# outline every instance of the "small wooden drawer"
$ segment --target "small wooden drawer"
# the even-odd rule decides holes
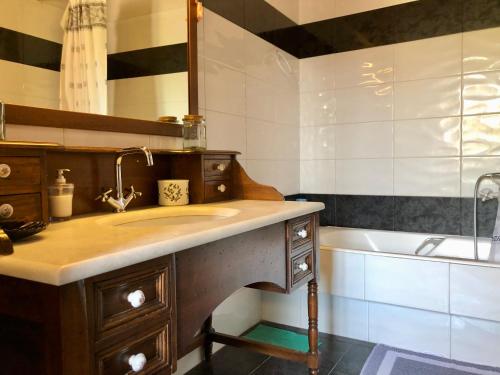
[[[166,316],[170,310],[172,288],[169,281],[171,269],[167,267],[157,267],[134,274],[125,274],[108,280],[97,282],[93,285],[94,293],[96,335],[98,339],[108,336],[117,329],[128,329],[131,323],[138,324],[149,318],[154,314],[160,313]]]
[[[36,157],[14,157],[2,156],[0,159],[0,194],[19,194],[40,191],[41,177],[41,165],[40,158]]]
[[[0,196],[0,221],[12,220],[21,221],[35,221],[42,220],[42,211],[40,194],[23,194],[19,195],[6,195]]]
[[[291,288],[296,287],[298,283],[299,283],[305,279],[309,276],[313,274],[314,268],[314,253],[312,248],[298,255],[291,259]],[[309,279],[306,280],[309,281]]]
[[[232,185],[230,180],[215,180],[213,181],[206,181],[204,186],[205,196],[205,203],[229,200],[232,198]]]
[[[312,216],[306,216],[292,220],[288,224],[290,247],[292,254],[296,253],[302,250],[306,247],[311,247],[313,243],[314,239],[314,224]]]
[[[231,159],[204,159],[204,175],[206,180],[216,179],[221,180],[226,179],[230,179],[231,175]]]
[[[101,375],[129,375],[138,373],[143,374],[154,374],[162,370],[166,373],[171,373],[166,368],[171,368],[172,362],[172,346],[173,344],[171,340],[172,330],[171,324],[169,323],[165,326],[149,333],[138,330],[130,339],[115,346],[101,353],[98,353],[96,357],[96,374]],[[134,368],[132,366],[139,366]]]

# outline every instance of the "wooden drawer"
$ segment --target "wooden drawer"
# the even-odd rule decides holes
[[[230,200],[232,197],[232,185],[230,180],[216,180],[212,181],[206,181],[204,185],[205,199],[205,203],[221,201]]]
[[[312,216],[306,216],[299,218],[295,219],[288,222],[289,240],[289,246],[292,254],[302,251],[305,247],[311,247],[314,241],[314,235],[315,231],[314,226],[314,220]]]
[[[171,270],[169,265],[165,266],[161,265],[141,272],[125,273],[107,280],[96,282],[93,286],[94,292],[95,324],[96,336],[98,340],[111,334],[117,330],[130,328],[131,324],[139,324],[145,320],[150,319],[153,315],[167,317],[171,308],[173,288],[171,284]]]
[[[204,175],[206,180],[213,180],[211,179],[223,180],[230,179],[231,175],[231,159],[204,159]]]
[[[27,221],[35,221],[42,220],[42,211],[40,194],[23,194],[19,195],[6,195],[0,196],[0,221],[10,220]],[[10,209],[12,207],[12,216],[7,216]]]
[[[41,165],[40,158],[36,157],[20,157],[2,156],[0,159],[0,194],[18,194],[35,192],[40,191],[41,177]]]
[[[309,249],[291,259],[290,265],[291,283],[291,287],[293,288],[297,287],[299,283],[303,284],[305,282],[311,279],[309,276],[313,275],[314,267],[314,252],[312,248]]]
[[[173,345],[171,340],[172,330],[172,325],[169,323],[165,326],[147,333],[139,330],[126,341],[107,350],[96,355],[96,374],[101,375],[129,375],[139,373],[144,375],[156,373],[163,369],[162,373],[168,374],[172,373],[166,369],[171,368],[173,359],[172,351]],[[143,369],[133,369],[130,362],[132,356],[145,360]]]

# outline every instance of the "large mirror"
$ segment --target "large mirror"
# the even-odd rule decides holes
[[[154,121],[161,116],[173,115],[179,117],[190,112],[189,93],[189,69],[190,65],[188,35],[191,6],[197,2],[192,0],[0,0],[0,100],[9,104],[92,113]]]

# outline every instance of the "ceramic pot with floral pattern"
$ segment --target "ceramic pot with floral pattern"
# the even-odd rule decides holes
[[[189,204],[189,180],[158,180],[159,198],[159,206],[178,206],[185,205]]]

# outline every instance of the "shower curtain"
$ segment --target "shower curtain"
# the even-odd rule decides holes
[[[61,23],[64,33],[60,80],[60,109],[66,110],[99,114],[107,114],[107,39],[106,16],[106,0],[69,0]]]

